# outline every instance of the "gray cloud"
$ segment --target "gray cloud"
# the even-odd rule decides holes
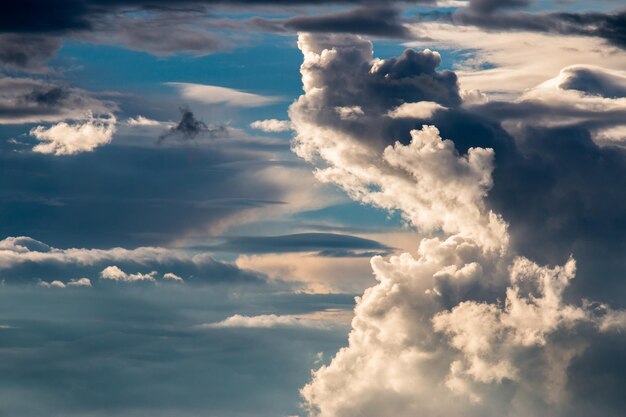
[[[223,137],[228,137],[229,135],[228,129],[225,125],[213,126],[208,126],[203,122],[196,119],[192,111],[187,107],[180,107],[181,119],[177,125],[169,129],[160,135],[158,139],[159,143],[171,138],[186,140],[194,139],[199,136],[205,136],[213,139]]]
[[[499,13],[493,14],[478,13],[471,9],[467,10],[462,9],[451,15],[439,15],[445,19],[450,19],[457,24],[478,26],[488,29],[505,31],[518,30],[542,32],[570,35],[590,36],[603,38],[612,45],[622,48],[626,48],[626,12],[604,13],[589,12],[585,13]]]
[[[13,70],[44,71],[47,61],[53,57],[61,47],[61,42],[60,38],[52,36],[42,36],[15,34],[2,34],[0,37],[0,65]]]
[[[229,251],[241,253],[286,253],[293,252],[326,251],[325,256],[338,256],[342,250],[347,255],[351,255],[358,250],[378,251],[384,254],[391,249],[376,241],[353,236],[327,233],[303,233],[281,236],[250,236],[228,237],[224,243],[209,247],[214,251]]]
[[[97,98],[90,92],[60,84],[31,78],[14,78],[6,77],[0,79],[0,124],[17,124],[43,122],[54,122],[69,119],[87,119],[87,112],[92,112],[96,114],[109,113],[117,111],[117,105],[110,101]]]
[[[349,33],[396,38],[412,38],[410,31],[403,26],[403,20],[398,9],[389,7],[377,6],[373,7],[356,8],[350,10],[315,16],[298,16],[283,20],[271,20],[256,18],[252,21],[262,29],[277,30],[284,30],[310,32]]]

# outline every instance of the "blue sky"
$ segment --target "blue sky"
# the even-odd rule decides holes
[[[626,303],[624,219],[626,174],[626,19],[621,2],[498,0],[387,2],[321,2],[166,0],[33,0],[9,3],[0,25],[0,416],[248,417],[513,416],[621,416],[624,406]]]

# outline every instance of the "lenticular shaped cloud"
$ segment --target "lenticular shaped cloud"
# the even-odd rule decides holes
[[[296,134],[293,146],[299,155],[318,165],[316,176],[323,181],[338,184],[354,199],[387,209],[400,211],[412,225],[431,236],[422,239],[417,254],[406,253],[386,259],[376,256],[370,261],[377,283],[358,298],[348,346],[339,351],[331,363],[313,372],[312,380],[301,391],[310,415],[319,417],[449,415],[480,417],[543,415],[580,416],[578,399],[572,399],[571,386],[585,382],[569,367],[606,334],[622,328],[624,312],[599,303],[564,296],[575,277],[576,265],[572,258],[562,266],[543,266],[518,255],[509,243],[508,223],[488,207],[484,200],[493,185],[494,149],[470,146],[463,154],[432,125],[413,130],[405,120],[386,117],[402,104],[429,101],[454,109],[460,105],[456,83],[443,94],[447,77],[433,72],[440,58],[432,51],[404,53],[402,57],[383,61],[372,59],[371,44],[359,37],[316,37],[301,34],[298,43],[304,54],[302,70],[304,93],[289,111]],[[348,121],[328,111],[338,106],[364,106],[364,118]],[[393,140],[380,135],[403,128],[410,130],[410,142],[385,145]],[[607,409],[592,396],[583,399],[608,416],[620,415],[620,409]],[[373,78],[378,92],[359,101],[357,85],[367,91]],[[359,122],[368,127],[387,122],[388,129],[372,129],[364,136]],[[407,100],[404,85],[412,86],[420,99]],[[374,77],[384,67],[384,80]],[[434,79],[442,81],[439,86],[433,86]]]
[[[30,135],[34,137],[41,142],[33,147],[34,152],[59,156],[66,155],[71,155],[83,152],[89,152],[100,146],[110,143],[116,130],[116,119],[114,115],[110,114],[106,118],[102,117],[94,117],[90,113],[85,121],[78,121],[73,123],[61,122],[50,127],[38,126],[30,130]]]
[[[170,86],[176,87],[184,98],[202,103],[211,104],[223,104],[238,107],[254,107],[263,106],[277,102],[279,98],[259,95],[224,87],[189,83],[175,82],[164,83]]]

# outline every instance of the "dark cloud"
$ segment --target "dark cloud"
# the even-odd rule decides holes
[[[2,34],[0,37],[0,65],[8,69],[16,70],[43,71],[48,60],[52,58],[61,47],[61,39],[53,36],[44,36],[13,34]]]
[[[518,8],[525,7],[529,6],[532,2],[532,0],[469,0],[469,8],[473,11],[483,14],[489,14],[499,10],[513,8]]]
[[[298,16],[283,20],[268,20],[260,18],[253,19],[254,23],[263,29],[276,30],[285,30],[311,32],[350,33],[396,38],[411,38],[412,36],[409,30],[405,28],[398,9],[389,7],[366,7],[316,16]]]
[[[19,3],[13,3],[4,8],[3,13],[0,17],[0,32],[29,32],[38,33],[89,30],[93,27],[93,21],[107,14],[120,12],[127,10],[163,11],[167,12],[178,11],[192,11],[201,12],[208,7],[223,6],[245,8],[252,6],[284,6],[333,4],[380,5],[399,3],[430,3],[430,0],[418,1],[400,1],[388,0],[384,1],[362,0],[326,0],[320,1],[308,0],[186,0],[178,2],[170,0],[62,0],[51,3],[45,0],[26,0]]]
[[[583,13],[504,13],[488,14],[474,12],[471,8],[466,10],[461,9],[447,17],[439,14],[439,18],[452,19],[456,24],[473,25],[492,30],[510,31],[519,30],[552,33],[567,35],[575,35],[599,37],[613,45],[622,48],[626,48],[626,12],[606,13],[597,13],[593,12]]]
[[[6,78],[0,78],[0,124],[16,124],[42,122],[53,122],[68,119],[82,119],[86,117],[86,112],[90,111],[96,114],[111,113],[117,109],[117,105],[110,101],[97,98],[91,93],[85,90],[69,87],[65,85],[31,78]]]
[[[215,251],[227,251],[245,253],[277,253],[342,250],[346,251],[365,250],[387,252],[390,248],[376,241],[348,235],[343,235],[327,233],[302,233],[282,236],[250,236],[228,237],[225,242],[215,246],[209,247]]]
[[[569,72],[569,77],[562,83],[559,88],[576,90],[585,93],[610,98],[615,98],[626,97],[626,78],[613,76],[609,73],[604,72],[598,68],[579,66],[572,68]]]
[[[195,139],[196,137],[200,136],[212,138],[228,137],[229,135],[228,129],[225,125],[213,126],[208,126],[203,122],[196,119],[192,111],[187,107],[180,107],[181,119],[178,124],[160,135],[158,141],[160,143],[170,138],[185,140]]]

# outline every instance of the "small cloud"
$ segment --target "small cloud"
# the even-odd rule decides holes
[[[87,278],[80,278],[78,279],[74,279],[70,280],[67,284],[67,286],[82,287],[92,287],[91,279]]]
[[[248,316],[236,314],[218,322],[203,324],[197,327],[210,329],[221,328],[299,328],[326,329],[331,329],[348,325],[352,316],[350,312],[339,310],[327,310],[323,311],[298,315],[278,315],[272,314],[264,315]]]
[[[207,104],[220,104],[238,107],[255,107],[268,105],[279,101],[279,97],[264,96],[241,91],[229,88],[217,86],[177,82],[169,82],[164,85],[172,86],[178,89],[183,97],[187,99]]]
[[[29,134],[41,142],[33,147],[34,152],[59,156],[66,155],[71,155],[83,152],[89,152],[100,146],[110,143],[116,130],[116,119],[114,115],[110,113],[107,118],[95,117],[89,112],[85,120],[69,124],[65,122],[58,123],[47,128],[43,126],[38,126],[32,129]]]
[[[151,126],[157,126],[161,125],[161,122],[144,117],[145,116],[138,115],[137,117],[133,118],[131,117],[127,119],[126,123],[127,125],[132,127]]]
[[[177,138],[185,140],[193,139],[199,136],[207,136],[211,138],[228,137],[229,135],[228,129],[225,125],[213,126],[208,126],[202,121],[197,119],[192,111],[187,107],[180,107],[181,119],[177,125],[172,127],[159,136],[159,143],[171,137]]]
[[[252,122],[250,125],[251,128],[259,130],[266,132],[283,132],[291,130],[292,126],[290,121],[286,120],[270,119],[260,120]]]
[[[163,279],[167,281],[180,282],[184,282],[184,279],[181,277],[173,273],[169,272],[163,275]]]
[[[47,288],[66,288],[66,286],[62,281],[56,280],[50,281],[52,282],[40,281],[38,284],[39,286]]]
[[[154,282],[157,272],[155,271],[145,274],[140,273],[128,274],[120,269],[119,267],[113,265],[106,268],[100,273],[100,278],[104,280],[109,280],[119,282],[140,282],[145,281]]]
[[[445,110],[446,108],[437,103],[429,101],[419,101],[421,102],[405,103],[392,110],[386,114],[393,119],[406,118],[425,119],[429,119],[433,117],[434,113],[440,110]]]

